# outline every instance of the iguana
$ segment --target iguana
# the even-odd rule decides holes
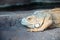
[[[60,8],[52,8],[54,9],[44,10],[36,11],[31,15],[24,18],[22,18],[21,23],[23,25],[27,26],[29,28],[31,28],[27,30],[29,31],[34,32],[40,31],[44,31],[46,29],[52,27],[50,28],[55,27],[60,27]]]

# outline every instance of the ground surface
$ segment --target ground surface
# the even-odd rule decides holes
[[[23,26],[22,26],[20,22],[22,17],[25,17],[26,15],[32,14],[35,10],[30,10],[30,11],[13,11],[13,12],[12,11],[7,12],[6,10],[5,12],[0,12],[0,40],[60,40],[60,28],[54,28],[54,29],[45,30],[44,32],[28,32],[26,31],[27,28]],[[16,19],[11,19],[10,21],[9,20],[6,22],[6,19],[3,19],[3,18],[6,18],[4,16],[7,16],[8,15],[8,16],[11,16],[12,15],[12,17],[11,18],[16,18]],[[20,15],[18,19],[15,17],[16,14],[18,14]],[[1,15],[3,16],[2,18]],[[13,17],[13,15],[15,16]],[[7,19],[9,19],[9,17]],[[11,22],[9,23],[9,22]],[[11,23],[11,25],[10,24]],[[3,25],[3,24],[5,24]],[[6,27],[7,26],[7,27]]]

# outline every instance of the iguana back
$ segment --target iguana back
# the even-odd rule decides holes
[[[56,27],[60,27],[60,8],[55,8],[51,10],[52,18],[53,22],[53,25]]]

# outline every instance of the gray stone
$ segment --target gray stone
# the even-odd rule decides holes
[[[21,22],[21,18],[26,17],[24,16],[31,15],[29,14],[34,12],[34,10],[31,11],[22,11],[8,12],[0,12],[0,40],[60,40],[60,28],[48,29],[42,32],[27,32],[26,29],[28,28],[25,28],[25,27],[21,25],[20,20]],[[18,13],[20,16],[17,16]],[[11,13],[12,13],[12,14],[11,15]],[[14,13],[15,13],[15,14],[14,15]],[[4,16],[1,16],[2,15]],[[6,16],[7,15],[9,16]]]

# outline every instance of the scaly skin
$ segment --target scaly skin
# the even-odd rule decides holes
[[[44,16],[45,17],[45,19],[42,18],[39,19],[39,18],[37,18],[32,16],[29,16],[27,17],[27,20],[29,22],[29,24],[36,24],[37,22],[43,22],[42,26],[37,28],[32,28],[27,30],[27,31],[30,31],[30,32],[44,31],[46,29],[50,27],[60,27],[60,8],[54,8],[54,9],[46,10],[43,13],[45,13],[46,17]],[[28,18],[32,18],[28,20]],[[53,25],[53,26],[50,26],[50,25]],[[37,22],[36,22],[37,19]],[[44,15],[44,14],[43,14]],[[44,21],[43,21],[44,20]]]

